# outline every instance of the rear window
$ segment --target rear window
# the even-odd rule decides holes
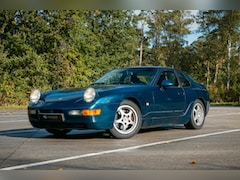
[[[191,85],[189,81],[188,81],[186,77],[182,72],[178,72],[178,75],[180,83],[182,87],[189,87]]]

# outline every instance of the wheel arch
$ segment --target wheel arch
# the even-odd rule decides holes
[[[136,98],[132,97],[127,97],[126,100],[129,100],[133,102],[137,105],[140,110],[141,114],[142,113],[142,109],[140,104],[138,100]]]
[[[204,100],[204,99],[200,97],[201,98],[198,98],[195,100],[199,99],[197,100],[201,101],[204,106],[205,116],[207,115],[208,111],[208,106]]]

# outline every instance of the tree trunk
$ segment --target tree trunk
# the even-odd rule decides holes
[[[214,80],[214,84],[218,83],[217,82],[218,76],[219,64],[217,60],[217,62],[215,71]]]
[[[227,90],[231,89],[230,88],[230,66],[231,52],[231,40],[228,40],[228,54],[227,69],[227,84],[226,82],[227,86]]]

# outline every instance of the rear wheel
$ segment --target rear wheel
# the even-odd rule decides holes
[[[115,116],[113,124],[113,128],[109,130],[112,135],[116,138],[122,139],[127,138],[129,138],[133,136],[137,133],[138,133],[141,127],[142,122],[141,113],[139,108],[136,104],[129,100],[124,100],[120,105],[117,110]]]
[[[202,128],[203,125],[205,120],[205,108],[202,102],[203,101],[198,100],[197,99],[194,103],[192,110],[191,117],[188,123],[186,124],[185,125],[186,128],[191,129],[198,129]]]
[[[72,130],[60,129],[46,129],[46,131],[47,131],[55,136],[64,136]]]

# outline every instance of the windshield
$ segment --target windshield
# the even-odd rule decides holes
[[[156,69],[152,69],[134,68],[128,68],[130,69],[125,69],[113,70],[109,72],[96,81],[95,82],[94,84],[135,84],[147,84],[149,85],[152,81],[157,71]]]

